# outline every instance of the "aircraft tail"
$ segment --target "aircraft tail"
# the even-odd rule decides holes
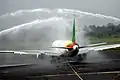
[[[75,14],[74,14],[73,27],[72,38],[72,42],[75,43],[76,43],[76,39],[75,30]]]

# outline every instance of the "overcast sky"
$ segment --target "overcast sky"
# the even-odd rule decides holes
[[[85,12],[96,13],[100,13],[106,15],[112,16],[120,18],[120,0],[0,0],[0,15],[2,15],[6,13],[13,12],[18,11],[16,10],[28,9],[45,8],[52,8],[50,9],[60,8],[77,9]],[[37,24],[36,27],[38,26],[38,28],[36,28],[35,30],[35,26],[34,26],[30,27],[28,31],[27,28],[23,28],[28,26],[23,26],[21,30],[21,27],[20,30],[14,28],[13,30],[6,32],[6,34],[4,33],[2,34],[5,34],[5,38],[4,36],[1,37],[0,35],[0,44],[2,44],[2,46],[0,46],[0,49],[5,49],[9,48],[18,49],[25,49],[30,48],[30,49],[35,48],[33,49],[38,49],[42,46],[40,45],[44,45],[46,49],[46,45],[50,44],[51,46],[51,42],[49,42],[44,40],[48,40],[49,36],[46,36],[46,39],[42,38],[41,39],[42,32],[40,30],[41,24]],[[22,16],[12,17],[5,17],[0,19],[0,31],[10,28],[14,26],[20,25],[21,24],[30,22],[29,20],[33,21],[32,20],[36,19],[36,15],[35,17],[33,13],[32,17],[31,15],[25,16],[27,15],[20,17]],[[110,21],[108,20],[107,20],[96,18],[92,18],[87,16],[87,19],[85,16],[81,21],[80,19],[80,24],[78,20],[78,22],[80,25],[80,27],[86,25],[93,24],[97,24],[97,25],[102,24],[106,24]],[[54,22],[54,25],[53,25],[51,21],[49,24],[45,23],[43,23],[44,25],[50,27],[48,26],[53,26],[55,25],[56,29],[57,29],[61,32],[62,31],[57,27],[59,27],[63,30],[61,27],[65,28],[63,27],[68,23],[65,21],[63,20],[62,24],[61,25],[61,20],[58,22]],[[86,36],[84,39],[83,35],[79,35],[80,40],[81,41],[79,42],[84,44],[85,41],[86,44]],[[59,39],[63,39],[63,34],[61,37],[61,33],[60,34],[59,38],[57,33],[56,38],[54,34],[54,39]],[[48,28],[48,31],[42,29],[45,35],[47,31],[49,35],[50,36],[49,31],[50,31]],[[35,36],[31,36],[34,35],[33,33],[41,34],[41,35]],[[31,37],[27,39],[26,34],[26,33]],[[34,40],[37,39],[38,41],[38,42]],[[39,31],[37,33],[36,29]],[[50,38],[52,38],[53,37],[51,36]],[[51,39],[52,42],[53,39]],[[17,30],[18,32],[15,31]],[[14,35],[13,33],[14,31]],[[25,31],[25,35],[24,33]],[[6,35],[7,33],[7,37]],[[84,41],[82,41],[83,39]],[[11,46],[12,44],[12,48]],[[37,18],[38,20],[38,17]],[[81,36],[83,37],[80,37]],[[43,43],[44,42],[46,43]],[[26,47],[27,45],[27,48]],[[50,41],[50,39],[49,40]]]
[[[99,13],[107,15],[116,17],[120,18],[120,0],[0,0],[0,15],[1,15],[7,12],[11,12],[22,9],[28,9],[43,8],[63,8],[78,9],[82,11],[88,12]]]

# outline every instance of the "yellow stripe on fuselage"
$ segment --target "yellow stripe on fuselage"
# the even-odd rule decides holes
[[[68,41],[66,42],[65,43],[65,47],[67,47],[69,45],[74,43],[72,41]]]

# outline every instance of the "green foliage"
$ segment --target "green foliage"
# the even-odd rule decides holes
[[[114,43],[112,44],[116,43],[120,43],[120,38],[110,37],[103,37],[99,38],[93,37],[89,37],[90,42],[93,43],[103,42]]]
[[[89,41],[90,39],[91,43],[102,42],[117,43],[120,43],[120,24],[116,25],[112,23],[108,23],[107,25],[99,26],[93,25],[85,26],[84,30],[88,33],[85,35],[89,36]]]
[[[108,23],[107,25],[99,26],[91,25],[84,28],[86,29],[83,29],[89,33],[85,34],[88,36],[99,38],[104,38],[109,37],[107,38],[111,37],[118,38],[120,37],[120,24],[118,25],[116,25],[112,23]]]

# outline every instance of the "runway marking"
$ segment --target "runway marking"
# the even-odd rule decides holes
[[[97,74],[115,74],[113,73],[119,74],[120,72],[120,71],[109,71],[107,72],[98,72],[86,73],[77,73],[77,74],[82,75],[91,75],[94,74],[92,75]],[[67,76],[72,76],[77,75],[75,74],[56,74],[54,75],[45,75],[43,76],[50,77],[63,76],[69,75]]]
[[[26,66],[33,65],[35,64],[10,64],[6,65],[0,65],[0,68],[4,68],[15,67]]]
[[[83,80],[81,76],[77,73],[69,63],[69,62],[66,61],[69,66],[76,76],[81,80]]]
[[[113,77],[116,78],[120,77],[120,74],[117,74],[117,75]]]

